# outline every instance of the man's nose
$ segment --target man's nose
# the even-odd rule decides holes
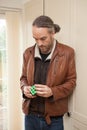
[[[43,44],[41,40],[38,40],[38,46],[44,45]]]

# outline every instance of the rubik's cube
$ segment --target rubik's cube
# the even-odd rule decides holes
[[[34,95],[36,94],[36,90],[34,85],[33,85],[30,90],[31,94]]]

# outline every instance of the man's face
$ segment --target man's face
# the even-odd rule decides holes
[[[33,38],[35,39],[36,43],[38,46],[41,52],[41,53],[45,54],[50,52],[52,50],[54,37],[54,33],[53,32],[49,32],[48,28],[39,27],[39,28],[35,26],[32,27]]]

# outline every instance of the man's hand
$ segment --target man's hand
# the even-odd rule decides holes
[[[24,86],[23,92],[24,90],[24,95],[29,98],[35,98],[37,96],[33,96],[30,92],[30,90],[32,86]]]
[[[36,89],[36,93],[38,96],[45,97],[49,97],[53,95],[51,88],[50,88],[46,85],[39,84],[35,84]]]

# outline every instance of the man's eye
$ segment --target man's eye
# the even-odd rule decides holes
[[[41,40],[45,40],[47,38],[41,38]]]

